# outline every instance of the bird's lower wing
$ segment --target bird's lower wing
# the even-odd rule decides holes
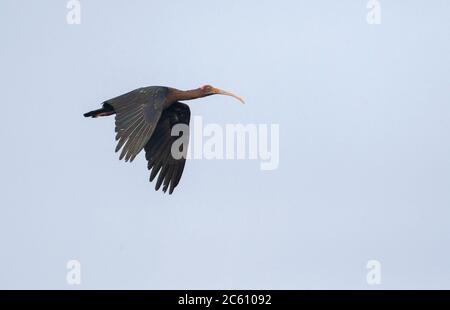
[[[189,139],[190,108],[181,102],[177,102],[163,112],[153,135],[145,146],[146,156],[148,163],[148,169],[151,170],[150,181],[153,181],[158,174],[155,189],[158,190],[163,185],[163,191],[166,192],[168,188],[170,195],[178,184],[184,169]],[[172,128],[178,124],[185,124],[185,130],[180,132],[179,136],[172,136]],[[176,146],[178,154],[173,154],[172,146],[175,146],[174,142],[178,142]]]
[[[115,152],[122,150],[119,158],[131,162],[139,153],[144,147],[151,137],[156,127],[162,112],[162,106],[163,102],[159,99],[162,97],[152,93],[145,89],[138,89],[105,102],[113,107],[116,113],[115,122],[116,140],[118,141]]]

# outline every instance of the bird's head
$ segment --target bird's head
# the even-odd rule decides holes
[[[199,88],[202,93],[203,98],[204,97],[212,95],[224,95],[233,97],[243,103],[245,103],[243,99],[232,93],[216,88],[210,85],[204,85]]]

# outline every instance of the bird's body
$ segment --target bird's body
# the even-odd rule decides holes
[[[179,181],[183,172],[186,159],[189,132],[182,133],[182,136],[172,136],[172,127],[178,124],[184,124],[188,126],[190,121],[190,108],[178,100],[190,100],[216,94],[232,96],[243,102],[239,97],[208,85],[196,89],[185,91],[163,86],[143,87],[103,102],[103,108],[83,114],[87,117],[97,117],[115,115],[115,127],[117,144],[116,153],[121,149],[120,158],[131,162],[145,148],[148,169],[151,170],[150,182],[158,175],[156,190],[162,185],[165,193],[169,188],[169,195],[173,192]],[[179,150],[184,156],[173,156],[172,151],[172,145],[179,138],[183,139],[184,143],[182,143]]]

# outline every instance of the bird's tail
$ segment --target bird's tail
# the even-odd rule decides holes
[[[112,106],[108,104],[104,104],[102,108],[88,112],[84,114],[84,117],[90,117],[94,118],[103,116],[107,116],[115,114],[115,112]]]

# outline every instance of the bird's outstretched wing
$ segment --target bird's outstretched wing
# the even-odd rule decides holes
[[[170,195],[178,184],[183,172],[185,164],[189,138],[189,134],[190,110],[188,106],[180,102],[176,102],[163,112],[153,135],[145,146],[146,156],[148,163],[148,169],[151,170],[150,181],[153,181],[158,174],[158,176],[155,188],[157,191],[163,184],[163,191],[166,192],[168,188]],[[180,132],[178,136],[172,136],[172,128],[178,124],[184,124],[188,126],[183,126],[185,130]],[[172,147],[176,151],[177,155],[172,152]]]
[[[103,102],[113,107],[116,113],[115,123],[116,139],[118,143],[115,151],[117,152],[122,149],[120,159],[126,158],[125,161],[133,161],[137,154],[141,151],[152,135],[156,127],[162,112],[166,93],[166,89],[162,87],[147,87],[140,88],[120,96]]]

